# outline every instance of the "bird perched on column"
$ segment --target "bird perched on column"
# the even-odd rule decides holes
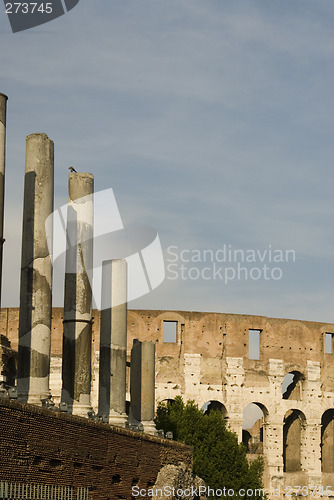
[[[77,173],[77,171],[73,168],[75,167],[70,166],[69,168],[70,172],[74,172]]]

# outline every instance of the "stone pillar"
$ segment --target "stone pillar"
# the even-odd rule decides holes
[[[157,434],[156,428],[154,423],[155,409],[155,342],[141,342],[134,338],[131,353],[131,371],[130,382],[131,404],[130,408],[131,418],[131,423],[142,423],[145,432],[151,434]]]
[[[107,415],[109,419],[109,423],[115,425],[124,426],[127,420],[126,409],[126,369],[127,347],[127,261],[118,259],[116,260],[104,261],[102,265],[102,304],[100,330],[100,353],[99,376],[99,415]]]
[[[268,486],[270,486],[271,490],[277,492],[278,490],[283,491],[284,486],[283,467],[283,456],[282,452],[283,448],[283,427],[282,423],[284,418],[285,417],[277,412],[265,420],[263,428],[264,435],[263,437],[264,451],[266,455],[268,474]],[[264,477],[265,485],[267,485],[266,482],[267,477]],[[272,496],[276,496],[274,493]],[[279,396],[281,397],[281,392]]]
[[[304,454],[304,458],[305,468],[308,472],[310,485],[314,484],[320,487],[321,485],[322,474],[321,459],[321,417],[319,414],[318,418],[312,419],[308,419],[306,426],[306,437],[302,451]]]
[[[242,431],[243,419],[242,414],[237,413],[233,413],[232,410],[229,414],[228,425],[229,429],[237,435],[239,444],[241,441],[242,443]]]
[[[92,174],[72,172],[69,176],[69,197],[67,219],[67,239],[64,306],[63,333],[62,391],[61,401],[67,403],[69,412],[86,417],[91,408],[90,394],[91,388],[91,358],[92,336],[92,287],[91,289],[93,262],[93,220],[94,216],[93,207],[94,178]]]
[[[34,404],[41,404],[41,399],[50,397],[49,384],[50,351],[51,333],[52,303],[52,263],[47,241],[46,220],[53,211],[54,169],[54,144],[45,134],[32,134],[26,138],[26,155],[22,244],[20,304],[18,368],[18,397],[22,401]],[[48,230],[49,235],[53,232]]]
[[[3,245],[4,241],[3,234],[4,212],[4,187],[5,165],[6,136],[6,112],[7,96],[1,93],[0,94],[0,308],[1,306],[1,300],[2,278]]]

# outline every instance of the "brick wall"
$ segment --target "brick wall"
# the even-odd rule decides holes
[[[37,483],[79,487],[88,487],[90,491],[89,499],[104,500],[131,499],[131,487],[137,485],[141,488],[147,488],[154,484],[159,471],[164,465],[184,463],[191,468],[192,462],[192,448],[181,444],[137,433],[54,411],[22,404],[6,399],[0,399],[0,481],[27,483]]]

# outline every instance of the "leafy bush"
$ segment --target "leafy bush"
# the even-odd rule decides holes
[[[160,404],[157,410],[156,424],[157,428],[172,432],[175,439],[193,447],[193,472],[204,480],[207,486],[216,490],[226,487],[226,491],[232,488],[235,492],[235,498],[241,498],[238,493],[240,489],[252,490],[256,494],[242,496],[242,498],[261,498],[261,493],[254,490],[262,489],[263,460],[261,456],[249,465],[246,456],[246,451],[244,445],[238,443],[236,434],[228,430],[220,410],[212,411],[208,414],[204,414],[193,401],[189,401],[185,404],[181,396],[176,396],[175,401],[164,404]]]

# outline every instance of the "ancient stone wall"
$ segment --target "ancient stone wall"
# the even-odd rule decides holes
[[[89,500],[127,500],[132,498],[132,485],[146,490],[155,484],[159,472],[167,465],[180,466],[191,474],[192,462],[192,448],[181,444],[91,421],[83,418],[11,401],[0,398],[0,461],[1,467],[0,480],[24,484],[28,483],[58,486],[71,486],[89,489]],[[140,496],[145,499],[150,497]]]
[[[261,439],[266,465],[265,486],[284,489],[291,486],[320,487],[334,486],[334,351],[333,347],[334,325],[331,324],[243,315],[172,311],[128,310],[128,361],[133,338],[156,342],[156,401],[174,399],[176,395],[182,395],[185,400],[194,399],[200,406],[212,404],[221,409],[231,429],[242,439],[243,410],[253,402],[262,412]],[[51,389],[55,401],[59,400],[61,381],[62,309],[53,309]],[[92,390],[92,404],[97,410],[99,342],[99,313],[94,311],[92,367],[93,371]],[[11,341],[13,349],[17,344],[18,309],[2,310],[1,322],[2,330]],[[288,373],[290,378],[289,386],[283,395],[282,389]]]

